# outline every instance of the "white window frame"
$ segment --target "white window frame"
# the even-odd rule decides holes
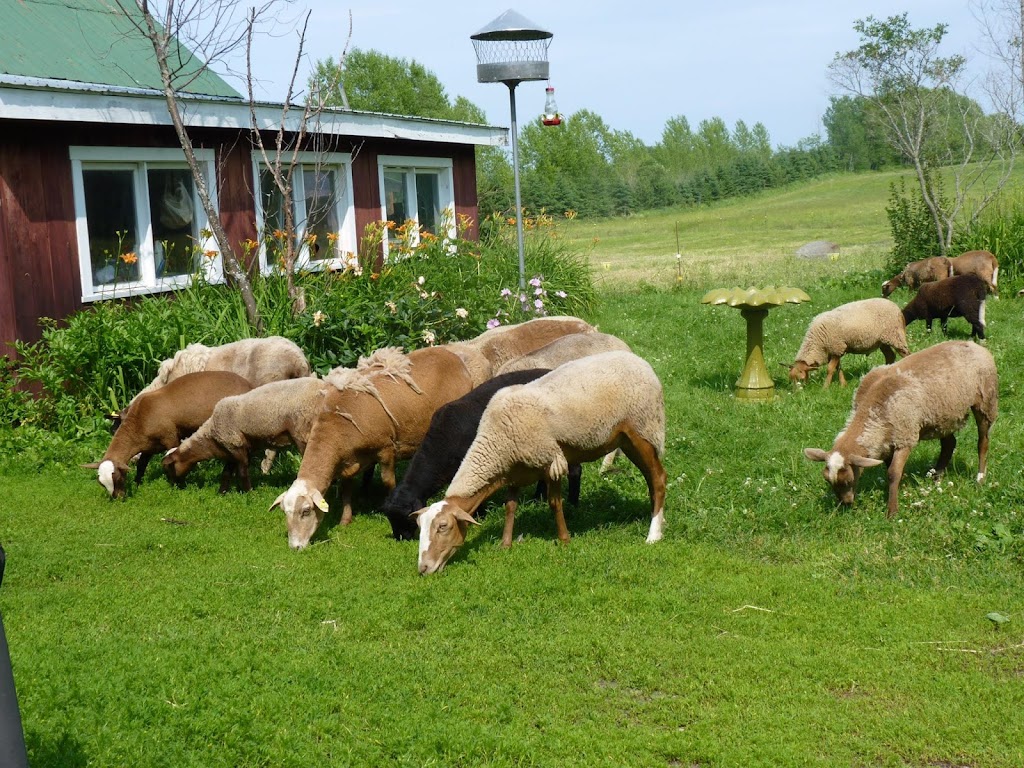
[[[358,243],[353,193],[352,158],[351,153],[298,152],[296,156],[297,161],[292,178],[292,194],[296,237],[300,245],[295,267],[309,271],[317,271],[327,269],[343,269],[350,264],[349,260],[358,257]],[[335,244],[336,256],[329,259],[311,260],[306,237],[307,213],[305,207],[304,170],[320,169],[337,171],[341,189],[337,190],[336,213],[339,224],[338,239]],[[266,248],[265,215],[261,189],[261,171],[269,168],[258,151],[252,154],[257,230],[260,236],[259,255],[260,270],[264,274],[273,273],[275,265],[268,263]]]
[[[417,229],[412,234],[412,245],[419,243],[419,223],[415,175],[417,171],[438,173],[439,181],[438,187],[442,221],[447,220],[449,230],[445,233],[434,233],[454,240],[457,234],[455,211],[453,158],[439,157],[421,157],[386,155],[379,155],[378,160],[378,179],[381,209],[381,221],[388,222],[384,175],[386,171],[399,170],[405,172],[405,191],[411,219],[417,223]],[[384,259],[389,257],[389,239],[386,234],[383,239]],[[399,226],[405,222],[394,222]]]
[[[95,146],[71,146],[69,150],[71,165],[79,264],[83,303],[107,299],[177,290],[192,284],[191,275],[180,275],[157,277],[147,170],[151,167],[187,166],[184,152],[179,148],[154,148]],[[85,199],[83,170],[131,170],[134,176],[136,227],[139,239],[137,254],[139,261],[139,279],[110,286],[94,284]],[[204,253],[216,252],[214,259],[201,259],[206,281],[211,282],[224,282],[221,251],[213,236],[197,240],[197,248]],[[204,173],[213,206],[218,210],[215,153],[210,149],[194,149],[195,156]],[[209,221],[193,184],[193,206],[197,232],[209,231]]]

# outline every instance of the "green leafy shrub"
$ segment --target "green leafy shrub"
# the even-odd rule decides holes
[[[413,243],[406,228],[398,227],[398,243],[392,245],[392,259],[377,272],[370,263],[352,261],[343,271],[304,272],[295,278],[305,295],[305,310],[295,315],[281,274],[255,277],[252,288],[268,335],[282,335],[296,342],[306,353],[314,369],[323,375],[337,365],[351,366],[362,356],[383,346],[398,345],[410,349],[474,337],[491,325],[518,322],[542,315],[570,314],[588,317],[594,310],[595,295],[587,260],[558,239],[549,219],[534,217],[531,221],[525,259],[529,284],[521,301],[509,302],[510,295],[520,296],[517,247],[514,230],[507,222],[491,222],[481,242],[465,240],[466,219],[459,222],[459,236],[449,239],[423,234]],[[71,436],[101,433],[105,428],[104,413],[122,406],[155,377],[160,362],[193,341],[214,346],[251,335],[240,294],[228,286],[208,284],[198,275],[190,287],[177,293],[97,303],[60,324],[46,320],[40,342],[16,345],[20,363],[0,366],[0,382],[8,393],[0,403],[0,413],[10,413],[12,419]],[[363,253],[376,253],[382,227],[370,232]],[[16,379],[41,392],[34,400],[13,387]]]
[[[933,217],[918,187],[908,193],[905,180],[902,176],[898,182],[892,182],[886,212],[893,239],[893,247],[886,264],[886,270],[890,275],[900,272],[910,262],[940,254],[940,247]],[[928,182],[934,196],[941,202],[943,198],[942,179],[927,172]]]
[[[1000,277],[1002,281],[1019,282],[1024,278],[1024,197],[1016,195],[1011,197],[1004,197],[986,208],[982,215],[961,230],[955,238],[953,253],[960,253],[972,250],[987,250],[996,255],[1000,265]]]

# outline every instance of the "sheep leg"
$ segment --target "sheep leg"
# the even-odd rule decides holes
[[[940,480],[948,465],[956,446],[956,436],[951,434],[940,438],[940,452],[935,467],[927,473],[934,477],[936,481]]]
[[[229,489],[232,477],[234,473],[234,463],[230,459],[224,461],[219,486],[218,493],[222,494],[226,494]]]
[[[353,516],[352,507],[352,496],[353,482],[352,478],[344,478],[340,480],[341,494],[343,509],[341,519],[341,525],[346,526],[350,524]]]
[[[565,521],[562,501],[561,484],[561,478],[555,479],[549,477],[546,479],[548,503],[554,514],[558,538],[564,544],[568,544],[570,540],[570,535]]]
[[[265,455],[260,465],[261,473],[265,475],[270,473],[277,454],[277,450],[269,447],[265,449]]]
[[[142,484],[146,470],[151,459],[154,453],[142,452],[139,456],[136,467],[136,484]]]
[[[828,388],[837,369],[839,369],[840,359],[838,356],[830,356],[827,368],[827,373],[823,388]],[[842,386],[845,386],[845,381],[842,377],[842,373],[840,369],[840,378]]]
[[[574,507],[578,505],[580,496],[582,472],[582,464],[570,464],[568,474],[568,484],[567,497],[570,504]],[[613,453],[608,455],[614,455],[614,451]]]
[[[886,365],[894,363],[896,359],[896,355],[894,350],[891,346],[887,345],[881,345],[880,349],[881,349]]]
[[[501,546],[508,549],[511,546],[514,527],[515,514],[517,509],[518,489],[514,487],[509,487],[505,507],[505,518]]]
[[[243,450],[236,451],[233,457],[236,463],[236,472],[238,479],[239,489],[244,492],[249,492],[252,488],[249,472],[249,456],[247,451]]]
[[[653,543],[662,539],[664,523],[664,503],[666,491],[666,473],[653,445],[639,437],[627,432],[627,442],[622,445],[623,452],[642,472],[647,483],[651,502],[651,523],[646,543]]]
[[[395,488],[397,483],[395,461],[393,455],[380,462],[381,479],[386,488],[388,493],[392,492]],[[366,472],[363,476],[364,489],[369,486],[366,482]],[[368,471],[371,478],[372,477],[373,467],[372,464]]]
[[[888,488],[887,517],[891,518],[895,517],[898,511],[898,493],[905,465],[910,455],[910,449],[902,448],[894,452],[888,467]]]
[[[972,408],[978,429],[978,442],[979,468],[977,478],[977,483],[983,483],[985,477],[987,464],[987,456],[989,444],[989,430],[993,421],[978,408]]]

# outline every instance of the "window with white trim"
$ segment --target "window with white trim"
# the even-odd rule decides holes
[[[207,217],[196,193],[193,177],[181,149],[116,147],[70,147],[70,155],[83,302],[177,289],[189,285],[196,270],[202,270],[207,281],[222,280],[221,258],[216,242],[209,234]],[[215,159],[213,151],[199,149],[196,155],[216,207]]]
[[[378,156],[378,166],[382,221],[393,222],[399,226],[411,221],[416,224],[406,234],[411,245],[418,242],[420,232],[426,232],[443,237],[456,237],[452,158],[437,158],[390,156]],[[402,235],[397,228],[388,230],[388,236],[385,241],[385,257],[389,249]]]
[[[292,176],[293,222],[300,253],[295,266],[307,269],[340,269],[356,265],[357,242],[350,153],[298,153],[298,162]],[[260,234],[260,267],[265,271],[272,269],[275,254],[267,252],[267,244],[284,236],[285,219],[284,197],[274,181],[271,169],[257,159],[254,163],[254,175],[259,181],[259,194],[257,198],[257,227]]]

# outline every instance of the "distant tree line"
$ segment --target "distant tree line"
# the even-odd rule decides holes
[[[573,210],[580,217],[626,215],[649,209],[678,205],[696,205],[751,194],[836,171],[875,170],[901,164],[901,155],[890,143],[871,100],[850,95],[833,98],[823,120],[826,136],[805,138],[792,147],[773,148],[765,125],[738,120],[731,130],[719,116],[700,122],[694,130],[684,115],[668,119],[657,144],[648,145],[628,131],[611,129],[598,114],[585,109],[568,116],[559,126],[544,126],[538,118],[521,124],[519,141],[522,197],[525,208],[556,213]],[[481,109],[463,97],[451,99],[436,76],[417,62],[357,48],[348,53],[342,66],[331,58],[317,62],[309,89],[322,91],[326,83],[340,82],[352,109],[415,115],[480,123],[487,122]],[[514,209],[513,176],[508,153],[494,146],[477,149],[479,215]],[[945,146],[965,144],[969,138],[955,134],[962,120],[949,119]],[[958,114],[982,109],[964,96],[947,102]],[[333,105],[341,106],[340,92]]]

